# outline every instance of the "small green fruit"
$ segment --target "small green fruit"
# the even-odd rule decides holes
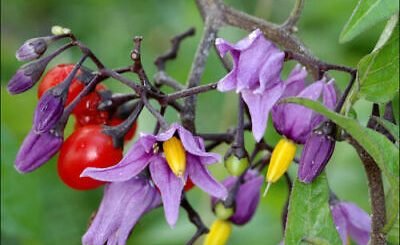
[[[222,202],[218,202],[215,207],[215,214],[219,219],[224,220],[229,219],[234,213],[234,212],[233,208],[225,208],[225,207]]]
[[[236,156],[232,155],[228,157],[228,158],[225,162],[225,166],[229,173],[234,176],[239,176],[248,168],[249,164],[248,158],[246,157],[239,159]]]

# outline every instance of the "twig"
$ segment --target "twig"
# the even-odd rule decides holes
[[[193,244],[200,236],[209,232],[209,229],[206,227],[198,214],[191,205],[187,199],[185,195],[182,200],[180,205],[185,209],[188,215],[190,222],[194,224],[196,226],[197,230],[195,234],[192,237],[186,244],[189,245]]]
[[[281,27],[293,33],[297,31],[296,25],[299,19],[304,6],[304,0],[296,0],[294,7],[292,11],[287,19],[282,25]]]

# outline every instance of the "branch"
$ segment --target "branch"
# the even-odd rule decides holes
[[[195,234],[193,236],[186,244],[189,245],[193,244],[200,236],[209,232],[209,229],[205,226],[197,212],[195,211],[185,196],[184,196],[182,200],[180,205],[185,209],[188,215],[190,222],[194,224],[196,226],[197,230]]]

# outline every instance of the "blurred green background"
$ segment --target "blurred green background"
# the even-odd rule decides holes
[[[1,200],[1,244],[79,244],[91,214],[97,207],[101,199],[102,189],[84,192],[75,191],[64,186],[58,178],[55,158],[33,173],[21,175],[16,172],[13,166],[16,153],[23,139],[31,127],[33,113],[37,100],[35,88],[21,95],[11,97],[4,87],[21,64],[15,60],[15,51],[27,39],[38,36],[48,35],[52,25],[61,25],[69,28],[100,57],[108,67],[119,67],[128,65],[133,35],[140,35],[144,37],[142,55],[145,67],[150,77],[155,73],[154,59],[169,48],[169,38],[193,26],[197,29],[196,36],[184,41],[177,60],[167,64],[168,73],[181,82],[185,82],[203,25],[194,1],[167,0],[163,1],[149,0],[145,1],[133,0],[71,0],[67,1],[45,0],[1,0]],[[298,34],[315,55],[328,62],[355,66],[360,58],[371,51],[384,25],[380,24],[349,43],[339,45],[337,37],[356,4],[357,0],[318,1],[306,1],[304,12],[300,20]],[[287,188],[283,180],[272,187],[267,198],[261,201],[255,217],[249,224],[243,227],[236,227],[228,244],[278,244],[282,237],[281,211],[287,196]],[[341,199],[355,202],[370,213],[365,174],[354,150],[345,143],[338,143],[333,157],[327,169],[330,186]],[[128,244],[183,244],[195,233],[195,228],[189,223],[183,210],[175,229],[171,230],[165,221],[161,208],[144,216],[137,225]],[[223,131],[236,122],[236,96],[232,93],[224,94],[210,92],[199,96],[197,115],[198,132],[212,132]],[[225,0],[228,4],[254,15],[278,23],[283,22],[291,9],[294,0]],[[214,218],[209,206],[209,197],[196,188],[188,194],[189,199],[201,214],[206,224],[210,225]],[[208,61],[202,83],[215,82],[226,73],[213,51]],[[151,132],[155,122],[146,110],[139,119],[139,131]],[[244,36],[245,32],[232,28],[224,28],[219,35],[233,42]],[[360,121],[365,122],[372,105],[360,100],[355,107]],[[76,62],[80,54],[76,51],[67,52],[52,62],[52,66],[62,62]],[[213,174],[220,180],[228,175],[221,164],[212,167]],[[338,73],[332,73],[342,91],[347,82],[348,76]],[[266,137],[271,144],[275,144],[279,138],[273,128],[269,127]],[[125,87],[120,86],[114,81],[106,81],[109,87],[117,91],[126,91]],[[167,116],[170,123],[178,118],[174,111],[168,109]],[[293,177],[298,167],[294,165],[289,170]],[[227,146],[222,146],[216,150],[223,154]],[[251,144],[251,134],[246,138]]]

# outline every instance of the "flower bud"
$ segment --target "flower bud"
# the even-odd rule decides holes
[[[266,180],[268,183],[267,187],[264,193],[264,197],[265,196],[271,184],[276,182],[287,170],[293,160],[295,156],[296,150],[296,144],[292,141],[286,138],[282,138],[278,143],[272,153],[271,158],[268,169]]]
[[[225,220],[231,217],[234,213],[234,212],[233,208],[226,208],[222,202],[218,202],[215,206],[214,211],[218,219]]]
[[[170,168],[174,174],[178,177],[183,177],[184,174],[186,169],[186,153],[184,148],[181,142],[177,137],[174,136],[169,139],[168,140],[163,142],[163,148],[166,160]]]
[[[326,165],[331,157],[335,147],[335,141],[328,136],[324,134],[318,134],[313,132],[306,141],[301,157],[298,172],[298,176],[299,180],[303,182],[308,183],[312,182],[324,169]]]
[[[65,28],[61,26],[55,25],[56,26],[52,26],[51,31],[52,34],[54,35],[58,35],[67,34],[71,33],[71,30],[67,28]]]
[[[205,239],[204,245],[225,245],[227,242],[232,231],[232,227],[231,222],[218,219],[216,220],[215,220],[210,229],[210,231],[207,235]]]
[[[242,158],[240,159],[234,155],[232,155],[228,157],[228,158],[225,162],[225,166],[229,173],[234,176],[239,176],[246,170],[249,165],[249,162],[247,157]]]
[[[27,173],[32,171],[43,165],[46,162],[59,150],[63,142],[63,138],[60,133],[53,131],[49,131],[42,134],[35,133],[34,130],[31,130],[25,139],[20,148],[17,154],[15,162],[15,166],[18,172],[23,173]]]
[[[10,80],[7,86],[8,92],[11,94],[18,94],[23,92],[31,88],[39,79],[43,73],[50,59],[48,59],[44,58],[44,59],[33,62],[22,66]]]
[[[27,40],[17,51],[16,54],[16,58],[20,61],[30,61],[38,58],[46,51],[48,42],[52,39],[45,37],[38,37],[40,38],[35,38]]]
[[[60,87],[56,86],[45,93],[40,99],[35,111],[33,123],[34,125],[34,129],[36,133],[41,133],[49,131],[50,129],[54,127],[63,114],[66,95],[66,91],[59,92]]]

